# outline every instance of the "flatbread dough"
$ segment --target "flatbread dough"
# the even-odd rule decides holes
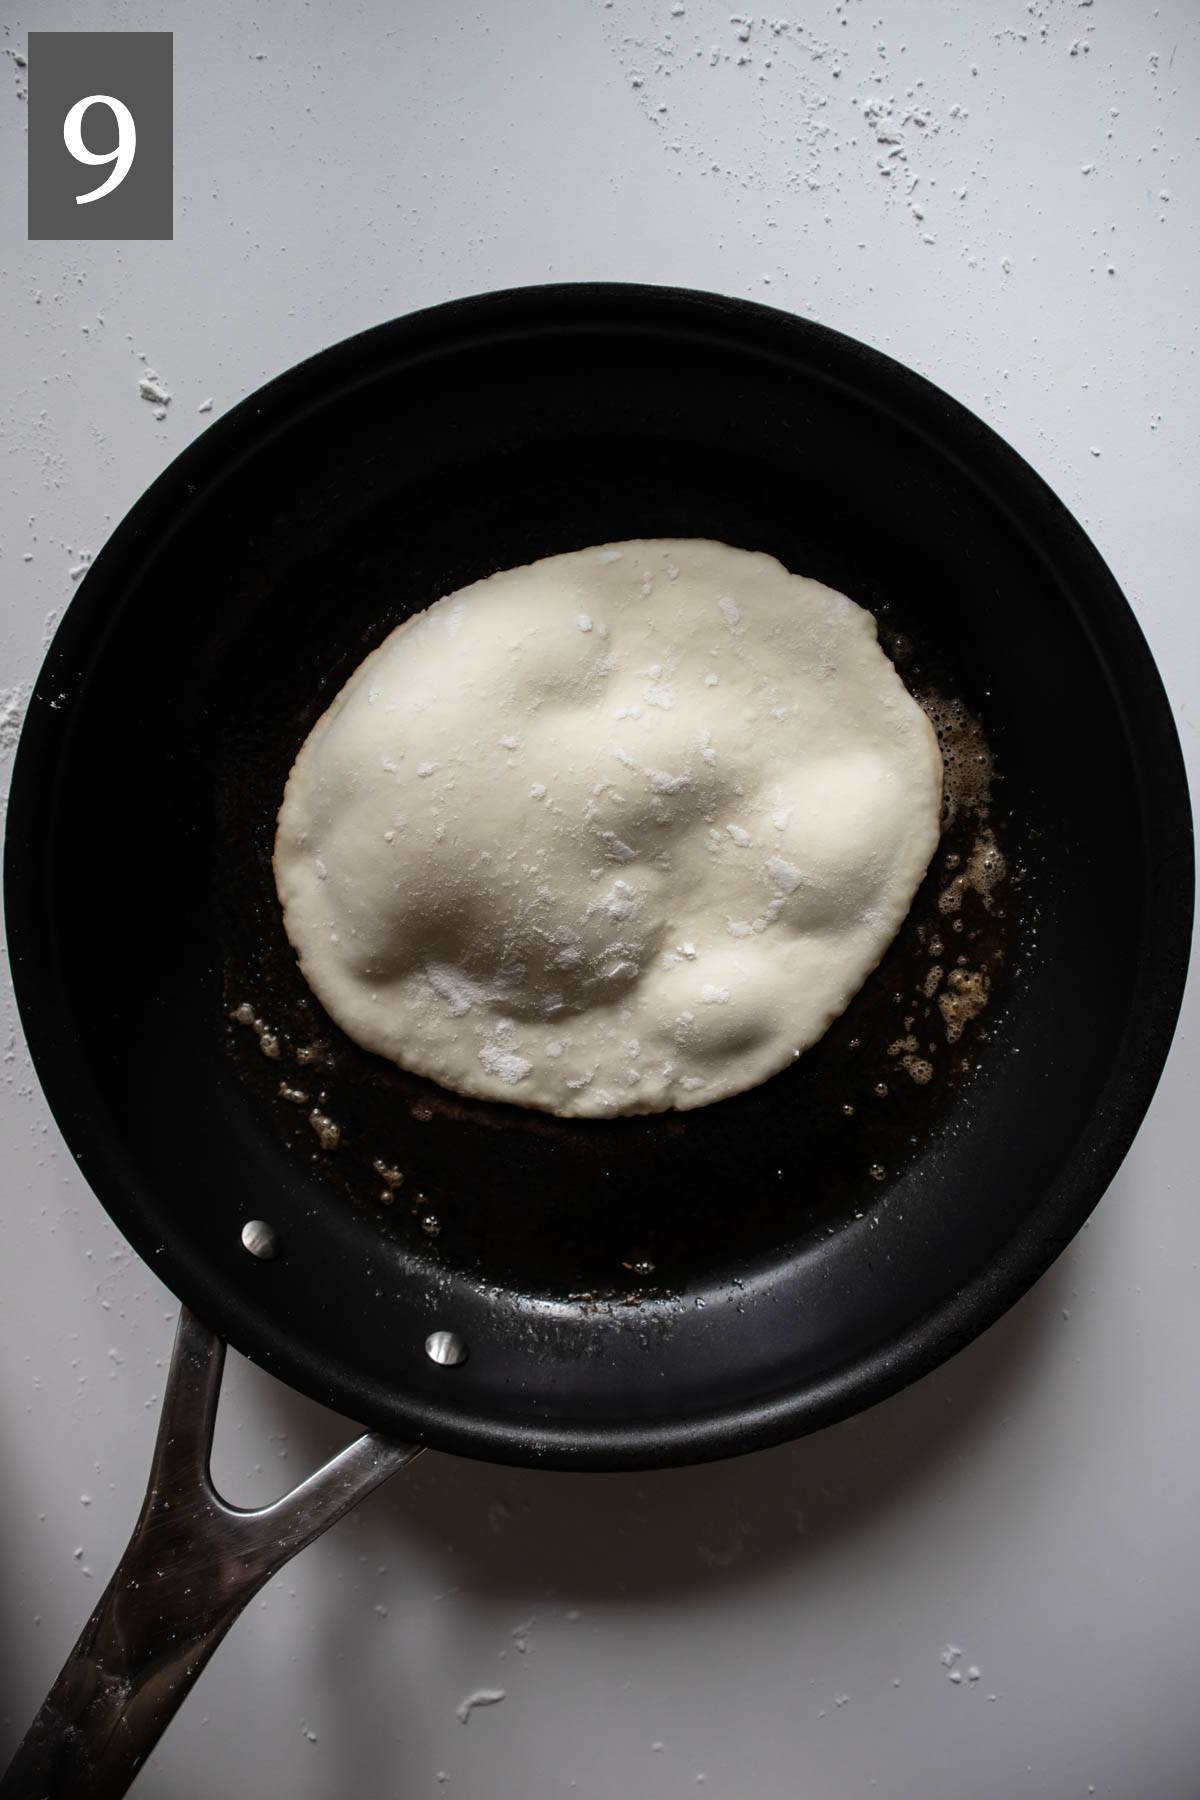
[[[331,1017],[360,1045],[460,1092],[581,1117],[695,1108],[754,1086],[792,1062],[844,1009],[897,932],[938,842],[942,765],[935,732],[878,645],[873,615],[831,588],[789,572],[773,557],[705,539],[651,539],[591,547],[500,572],[444,597],[400,626],[357,668],[305,741],[291,770],[279,816],[273,865],[286,928],[307,981]]]

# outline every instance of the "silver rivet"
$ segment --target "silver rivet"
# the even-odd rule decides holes
[[[459,1366],[467,1360],[468,1353],[466,1345],[456,1333],[446,1330],[439,1330],[430,1334],[425,1341],[426,1354],[435,1363],[441,1366],[452,1367]]]
[[[264,1260],[274,1260],[279,1256],[281,1247],[278,1235],[270,1224],[260,1219],[251,1219],[242,1227],[241,1240],[244,1248],[257,1258]]]

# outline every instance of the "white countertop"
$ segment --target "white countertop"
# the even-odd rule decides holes
[[[1036,466],[1088,530],[1128,594],[1161,666],[1194,772],[1200,702],[1197,140],[1200,16],[1189,0],[1143,8],[1122,0],[825,0],[775,22],[698,0],[501,0],[397,6],[97,6],[32,3],[0,41],[23,55],[27,29],[175,29],[174,242],[26,242],[23,69],[0,59],[0,318],[0,742],[5,780],[20,702],[82,566],[162,467],[214,415],[298,359],[360,328],[443,298],[511,284],[598,277],[693,285],[766,300],[881,346],[975,409]],[[1193,1139],[1199,1054],[1195,979],[1168,1068],[1137,1145],[1087,1228],[1023,1304],[936,1375],[849,1425],[735,1463],[645,1477],[516,1473],[429,1455],[286,1569],[235,1627],[137,1784],[146,1800],[235,1796],[642,1800],[837,1800],[1192,1799],[1200,1741],[1194,1678],[1200,1639],[1200,1225]],[[107,1220],[66,1153],[37,1088],[7,988],[0,1110],[5,1212],[0,1279],[0,1760],[24,1729],[123,1547],[142,1492],[176,1306]],[[233,1499],[267,1499],[352,1428],[231,1357],[215,1469]],[[136,387],[147,364],[173,395],[161,423]],[[455,1707],[477,1687],[504,1687],[506,1700],[459,1723]]]

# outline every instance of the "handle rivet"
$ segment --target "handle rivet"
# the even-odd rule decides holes
[[[262,1260],[274,1260],[279,1256],[281,1247],[278,1235],[270,1224],[260,1219],[250,1219],[244,1225],[241,1232],[241,1240],[244,1247],[250,1254]]]
[[[441,1366],[454,1367],[461,1365],[467,1360],[468,1352],[466,1345],[456,1333],[446,1330],[439,1330],[430,1334],[425,1341],[425,1351],[430,1360]]]

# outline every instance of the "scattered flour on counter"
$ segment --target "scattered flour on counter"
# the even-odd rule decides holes
[[[502,1688],[479,1688],[468,1695],[461,1701],[456,1709],[456,1716],[465,1726],[474,1710],[498,1704],[506,1698],[506,1690]]]
[[[602,0],[601,28],[611,53],[623,71],[634,103],[676,168],[685,161],[703,179],[726,186],[738,199],[749,192],[768,196],[773,208],[780,190],[815,198],[828,226],[835,205],[845,212],[848,183],[874,182],[884,203],[902,211],[918,235],[932,242],[934,221],[921,226],[927,211],[944,217],[951,193],[961,202],[982,178],[977,132],[961,93],[946,91],[913,63],[909,44],[882,39],[883,19],[854,21],[853,9],[837,5],[839,35],[824,36],[815,20],[727,13],[717,27],[698,10],[672,11],[665,28],[650,24],[641,0]],[[1063,45],[1071,13],[1054,30]],[[766,285],[783,270],[777,268],[760,276]],[[1051,27],[1039,18],[1043,38]],[[962,219],[961,205],[948,217]]]
[[[19,737],[27,699],[25,691],[20,685],[0,691],[0,757],[6,756],[13,750]]]
[[[171,402],[171,394],[162,378],[154,371],[148,368],[139,376],[138,389],[141,398],[155,407],[155,417],[165,417],[165,410]]]

